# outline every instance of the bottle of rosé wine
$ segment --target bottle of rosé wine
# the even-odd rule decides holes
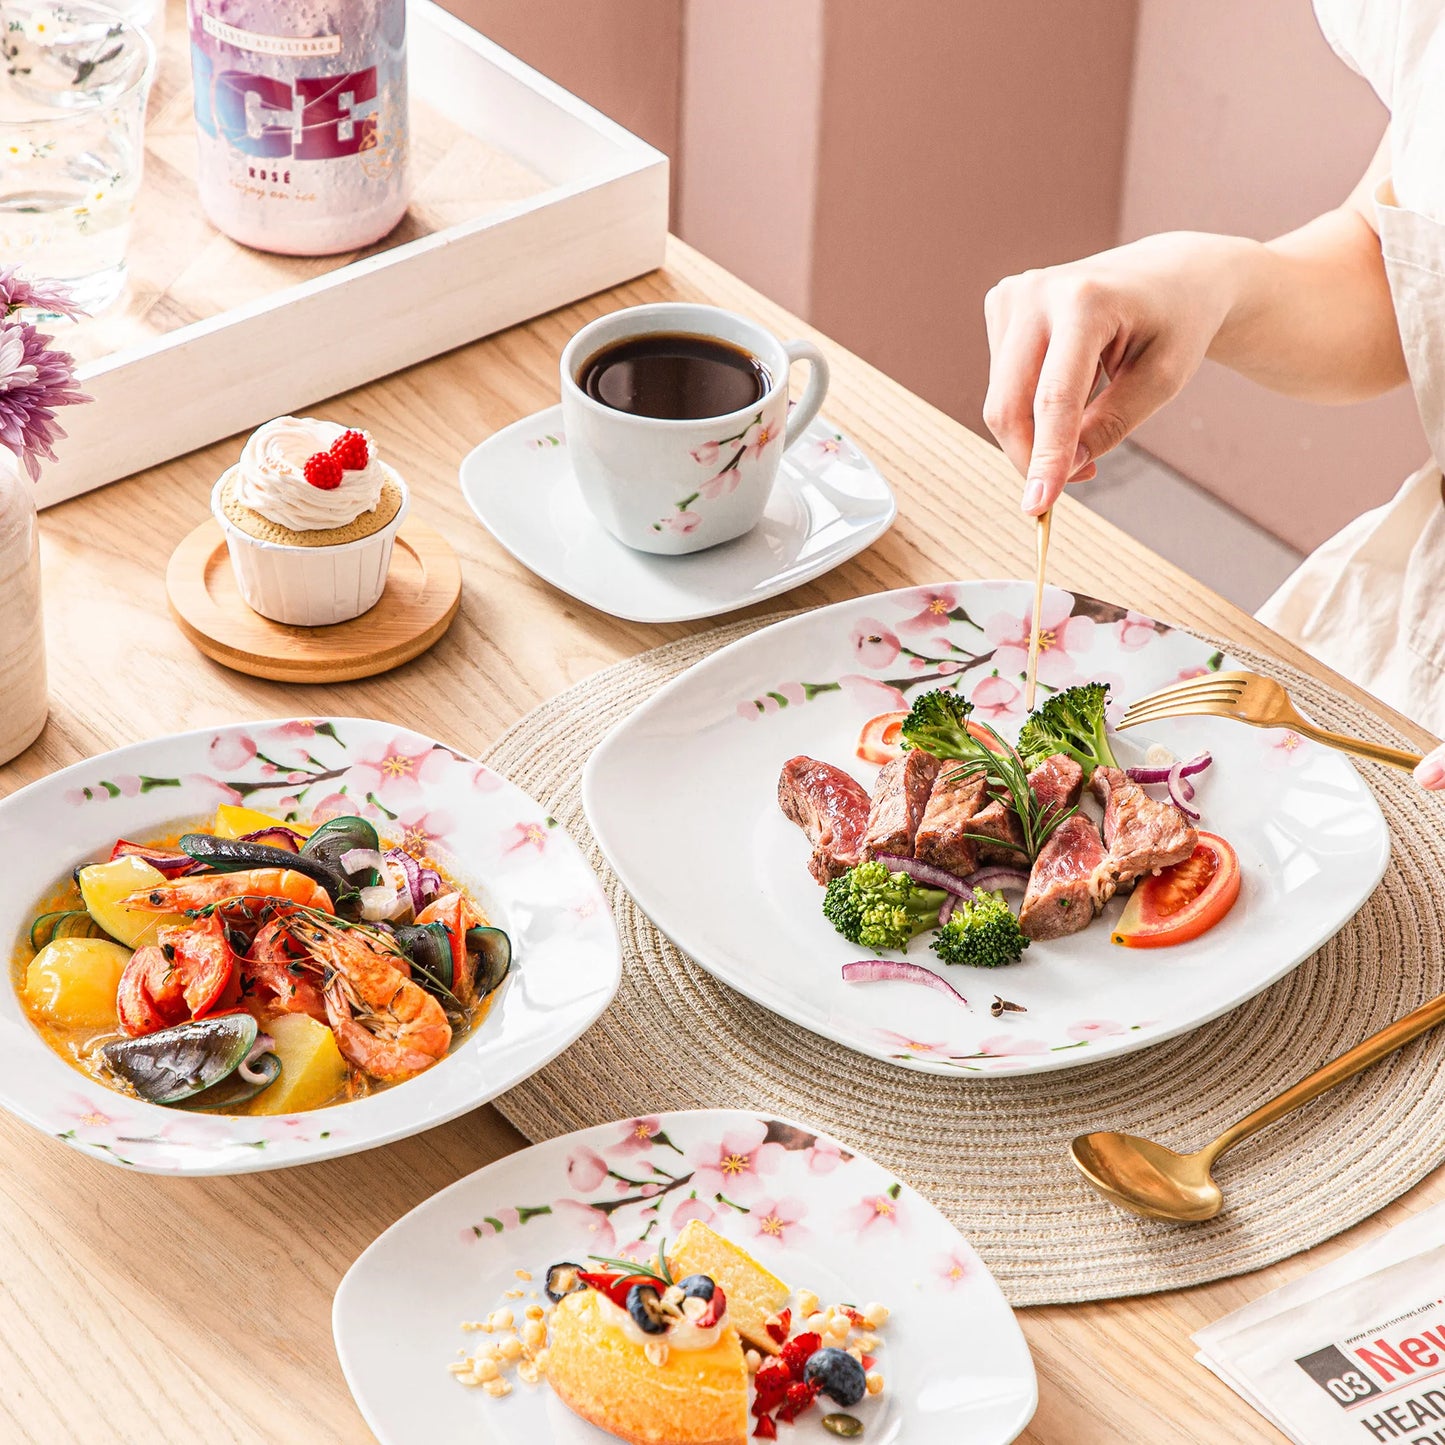
[[[198,190],[207,218],[226,235],[256,249],[294,255],[326,255],[360,248],[380,239],[398,224],[409,202],[405,0],[187,0],[199,152]]]

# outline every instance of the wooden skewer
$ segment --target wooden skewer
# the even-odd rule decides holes
[[[1025,707],[1029,712],[1033,710],[1035,699],[1038,657],[1040,648],[1040,617],[1042,606],[1047,552],[1050,538],[1051,514],[1051,508],[1038,516],[1036,572],[1034,597],[1029,646],[1025,693]]]

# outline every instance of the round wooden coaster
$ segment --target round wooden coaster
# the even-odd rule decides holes
[[[368,677],[394,668],[428,650],[446,631],[460,607],[461,573],[456,553],[436,529],[414,518],[405,522],[396,535],[387,583],[376,606],[350,622],[311,628],[283,625],[256,614],[241,599],[221,527],[209,518],[179,543],[168,564],[166,583],[171,615],[187,638],[211,659],[245,674],[286,682],[329,683]]]

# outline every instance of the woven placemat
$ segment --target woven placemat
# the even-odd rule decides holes
[[[1445,988],[1445,813],[1401,772],[1363,766],[1392,832],[1393,858],[1380,888],[1338,936],[1283,980],[1231,1013],[1191,1033],[1111,1061],[1033,1076],[957,1080],[910,1072],[850,1051],[769,1012],[718,982],[659,933],[623,889],[593,842],[578,795],[582,763],[603,735],[669,678],[776,617],[719,627],[611,667],[550,700],[507,731],[485,759],[542,802],[578,841],[608,888],[626,960],[619,995],[597,1024],[562,1056],[496,1102],[503,1113],[532,1141],[631,1115],[700,1107],[743,1107],[780,1113],[818,1125],[883,1162],[936,1203],[973,1242],[1014,1305],[1083,1301],[1180,1287],[1252,1270],[1305,1249],[1377,1211],[1426,1175],[1445,1152],[1445,1029],[1436,1031],[1236,1149],[1218,1168],[1229,1205],[1207,1224],[1177,1225],[1143,1220],[1102,1202],[1082,1181],[1066,1153],[1070,1138],[1090,1128],[1121,1128],[1182,1148],[1198,1147],[1249,1110],[1333,1056]],[[1280,662],[1228,646],[1245,665],[1267,668],[1317,721],[1343,731],[1410,745],[1379,718]],[[672,1057],[697,1061],[691,1070],[659,1066],[658,1040]]]

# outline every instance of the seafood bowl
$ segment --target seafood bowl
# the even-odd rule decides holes
[[[140,742],[64,769],[0,801],[0,842],[9,861],[0,925],[12,959],[24,957],[35,908],[77,865],[106,857],[116,839],[156,837],[193,827],[228,802],[307,823],[349,814],[369,818],[381,834],[430,855],[511,938],[514,965],[482,1022],[450,1054],[417,1076],[348,1102],[282,1115],[215,1114],[164,1107],[105,1087],[50,1047],[27,1015],[11,978],[0,991],[0,1105],[35,1127],[104,1162],[145,1172],[184,1175],[231,1174],[309,1163],[381,1145],[444,1123],[502,1093],[553,1059],[594,1022],[614,996],[620,977],[620,949],[604,893],[578,848],[537,803],[494,771],[421,734],[374,719],[277,719],[213,728]]]

